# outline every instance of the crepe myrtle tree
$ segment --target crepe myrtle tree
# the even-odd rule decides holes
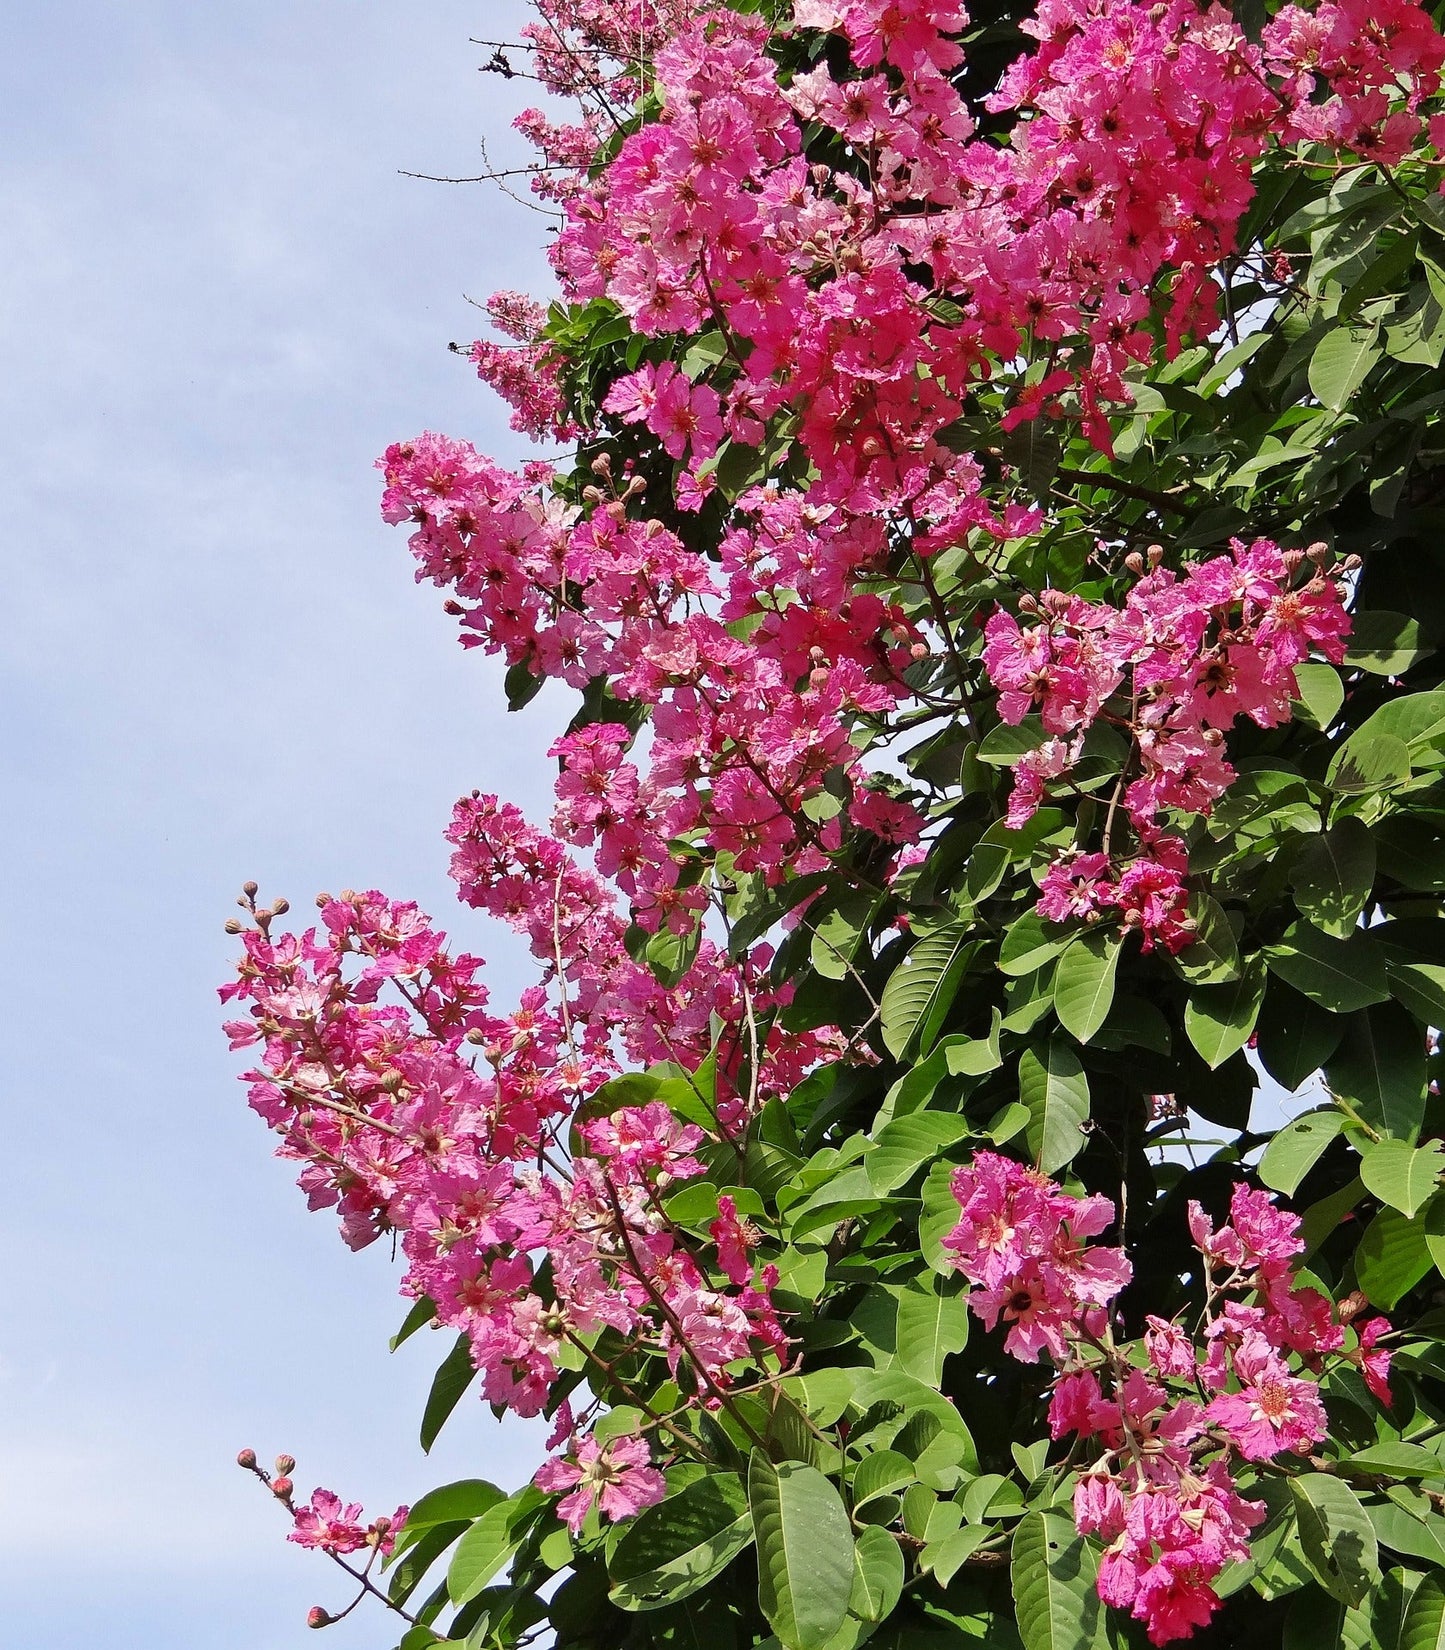
[[[459,800],[446,833],[460,899],[527,937],[537,972],[517,1003],[489,999],[482,966],[413,905],[374,891],[320,896],[317,924],[299,932],[247,885],[238,976],[224,991],[252,1105],[355,1249],[387,1236],[404,1262],[405,1338],[429,1328],[447,1345],[421,1428],[427,1446],[462,1398],[553,1422],[548,1457],[522,1487],[464,1480],[380,1519],[241,1458],[292,1516],[291,1536],[347,1569],[352,1593],[395,1612],[401,1644],[819,1650],[1201,1643],[1432,1650],[1445,1640],[1445,1122],[1435,1030],[1445,1025],[1445,216],[1440,12],[1414,0],[1060,1],[971,13],[954,0],[540,0],[520,41],[485,41],[494,71],[535,76],[548,103],[515,123],[537,147],[528,185],[554,219],[552,302],[497,293],[494,337],[466,351],[548,456],[509,472],[460,439],[422,433],[385,452],[383,506],[470,645],[503,658],[513,708],[557,677],[576,691],[548,821],[478,792]]]

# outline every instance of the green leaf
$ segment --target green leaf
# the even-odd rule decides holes
[[[1230,982],[1237,978],[1239,970],[1239,956],[1236,938],[1222,907],[1209,895],[1195,891],[1189,898],[1188,916],[1195,925],[1195,939],[1172,961],[1176,971],[1188,981],[1202,986]]]
[[[1445,742],[1445,688],[1393,697],[1373,713],[1361,726],[1351,741],[1382,736],[1399,738],[1406,744],[1412,758],[1425,756]]]
[[[1438,1189],[1441,1174],[1445,1169],[1445,1148],[1438,1144],[1417,1148],[1404,1139],[1386,1139],[1363,1146],[1360,1175],[1367,1189],[1384,1203],[1411,1219]]]
[[[1313,1003],[1275,976],[1269,984],[1257,1027],[1257,1051],[1267,1073],[1286,1089],[1294,1093],[1338,1048],[1344,1029],[1342,1018]]]
[[[1216,1069],[1246,1045],[1254,1031],[1265,996],[1267,974],[1263,958],[1256,954],[1243,963],[1236,981],[1218,985],[1196,987],[1188,996],[1185,1006],[1185,1028],[1193,1046],[1211,1069]]]
[[[1280,1650],[1370,1650],[1370,1624],[1366,1614],[1333,1597],[1314,1584],[1299,1589],[1290,1597]]]
[[[1406,1609],[1400,1635],[1399,1650],[1445,1650],[1445,1580],[1437,1573],[1425,1576],[1417,1585]]]
[[[761,1451],[754,1451],[749,1464],[748,1495],[758,1552],[759,1606],[785,1650],[821,1650],[843,1625],[853,1588],[854,1570],[853,1543],[848,1516],[837,1490],[821,1472],[810,1466],[787,1462],[775,1466]]]
[[[924,1055],[936,1037],[961,980],[969,958],[971,929],[963,923],[952,924],[918,941],[887,981],[881,1001],[881,1025],[884,1044],[898,1060],[912,1047]]]
[[[889,1616],[899,1601],[905,1577],[904,1563],[898,1541],[884,1529],[871,1525],[859,1535],[854,1550],[854,1575],[849,1604],[852,1612],[866,1622],[881,1622]]]
[[[1034,1049],[1024,1050],[1019,1067],[1019,1096],[1031,1115],[1025,1137],[1037,1167],[1045,1174],[1053,1174],[1071,1161],[1084,1146],[1082,1126],[1089,1118],[1090,1098],[1088,1081],[1077,1055],[1064,1039],[1052,1038],[1041,1057]]]
[[[1291,1492],[1296,1511],[1303,1555],[1322,1586],[1333,1596],[1353,1606],[1359,1606],[1381,1578],[1375,1532],[1358,1498],[1340,1479],[1327,1473],[1305,1473],[1291,1481]]]
[[[1445,1461],[1429,1449],[1402,1441],[1387,1441],[1360,1451],[1350,1452],[1346,1459],[1351,1469],[1358,1472],[1375,1473],[1394,1478],[1445,1478]]]
[[[1429,654],[1430,648],[1423,643],[1418,623],[1404,614],[1381,611],[1366,611],[1355,614],[1345,653],[1344,666],[1365,670],[1376,675],[1399,676]]]
[[[696,1593],[716,1576],[753,1540],[752,1520],[742,1482],[735,1474],[710,1472],[687,1483],[663,1501],[644,1510],[625,1530],[608,1560],[609,1596],[620,1608],[637,1611],[652,1610]]]
[[[430,1526],[461,1520],[473,1521],[481,1517],[493,1506],[505,1499],[504,1492],[488,1481],[472,1479],[452,1483],[425,1494],[410,1510],[403,1529],[404,1534],[409,1535]]]
[[[1054,1006],[1061,1024],[1082,1043],[1088,1043],[1107,1018],[1114,996],[1116,975],[1122,947],[1122,937],[1117,933],[1096,931],[1079,937],[1060,956],[1054,979]]]
[[[847,977],[862,936],[872,919],[877,903],[874,896],[850,892],[838,899],[814,925],[810,953],[811,966],[826,978],[841,980]]]
[[[1312,354],[1308,370],[1308,380],[1311,391],[1324,407],[1336,412],[1341,411],[1382,354],[1375,327],[1359,325],[1333,328],[1324,335]]]
[[[941,1585],[946,1587],[960,1568],[989,1537],[991,1531],[985,1526],[973,1524],[951,1532],[928,1545],[920,1556],[920,1565],[935,1576]]]
[[[903,1184],[923,1165],[934,1160],[947,1148],[970,1135],[970,1124],[959,1114],[924,1110],[893,1119],[879,1132],[874,1150],[867,1155],[864,1165],[872,1189],[881,1196]]]
[[[1423,1225],[1426,1250],[1437,1271],[1445,1276],[1445,1197],[1436,1196],[1426,1208]]]
[[[477,1371],[472,1359],[470,1338],[464,1334],[459,1336],[435,1374],[425,1406],[420,1431],[420,1440],[423,1450],[428,1452],[462,1396],[476,1377]]]
[[[1335,791],[1344,794],[1377,794],[1394,788],[1408,780],[1412,774],[1409,748],[1403,740],[1391,734],[1375,734],[1365,738],[1363,729],[1341,745],[1326,774],[1326,783]]]
[[[1019,1634],[1025,1650],[1081,1650],[1106,1643],[1102,1608],[1095,1589],[1096,1563],[1092,1550],[1059,1513],[1029,1511],[1015,1528],[1012,1541],[1011,1578]]]
[[[520,1543],[528,1525],[544,1506],[547,1498],[534,1486],[529,1486],[490,1508],[463,1536],[453,1557],[447,1579],[448,1594],[455,1605],[462,1605],[480,1593],[508,1561]]]
[[[1004,935],[1000,948],[998,963],[999,970],[1008,976],[1023,976],[1032,973],[1061,953],[1074,939],[1074,931],[1046,921],[1031,909],[1012,923]]]
[[[1265,1185],[1288,1196],[1292,1196],[1303,1179],[1343,1128],[1345,1120],[1342,1113],[1333,1108],[1305,1114],[1280,1128],[1267,1146],[1259,1164],[1259,1177]]]
[[[977,758],[988,765],[1011,766],[1023,755],[1047,741],[1050,736],[1038,715],[1029,715],[1018,724],[1002,723],[989,731],[980,743]]]
[[[876,1496],[890,1493],[916,1480],[915,1466],[907,1457],[894,1450],[881,1450],[865,1456],[854,1471],[852,1485],[855,1505],[862,1505]]]
[[[1357,931],[1346,940],[1329,936],[1304,921],[1290,926],[1280,944],[1266,948],[1270,969],[1312,1001],[1335,1013],[1345,1013],[1386,999],[1389,994],[1385,976],[1383,953],[1367,934]]]
[[[1293,703],[1304,712],[1302,719],[1323,730],[1331,726],[1343,705],[1344,699],[1344,686],[1338,671],[1332,665],[1319,663],[1305,663],[1295,666],[1296,698]]]
[[[1391,1002],[1352,1015],[1346,1023],[1342,1044],[1324,1066],[1331,1089],[1353,1104],[1367,1124],[1395,1138],[1414,1142],[1423,1120],[1426,1100],[1427,1068],[1424,1032],[1408,1012]]]
[[[1358,816],[1346,815],[1331,828],[1309,840],[1296,859],[1292,875],[1295,902],[1301,913],[1323,932],[1343,938],[1354,929],[1372,891],[1376,872],[1376,850],[1368,828]]]
[[[421,1329],[432,1324],[436,1316],[436,1304],[429,1297],[423,1296],[415,1302],[399,1330],[389,1341],[389,1349],[394,1352],[405,1342]]]
[[[1367,1510],[1380,1545],[1392,1551],[1418,1558],[1435,1567],[1445,1566],[1445,1519],[1431,1512],[1421,1519],[1392,1502],[1372,1503]]]
[[[1445,1028],[1445,966],[1435,964],[1402,962],[1387,954],[1386,965],[1387,978],[1393,996],[1423,1025],[1438,1029]]]
[[[896,1360],[906,1372],[931,1386],[940,1386],[945,1356],[962,1350],[968,1342],[969,1313],[964,1296],[956,1286],[950,1287],[937,1278],[926,1276],[899,1292],[896,1328]]]
[[[953,1164],[939,1161],[930,1167],[922,1188],[922,1207],[919,1219],[919,1248],[925,1261],[933,1271],[952,1276],[955,1270],[952,1256],[942,1248],[942,1238],[959,1223],[959,1205],[949,1189]]]
[[[1409,1219],[1395,1209],[1387,1207],[1377,1213],[1361,1237],[1355,1256],[1357,1283],[1373,1304],[1387,1313],[1431,1270],[1432,1259],[1423,1224]]]
[[[1356,1175],[1344,1186],[1311,1204],[1303,1213],[1301,1221],[1301,1236],[1306,1244],[1305,1253],[1306,1259],[1315,1252],[1353,1210],[1364,1194],[1363,1182]]]

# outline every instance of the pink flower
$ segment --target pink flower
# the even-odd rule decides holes
[[[592,1433],[575,1440],[571,1451],[544,1464],[534,1476],[533,1483],[550,1494],[564,1493],[555,1511],[576,1535],[595,1501],[608,1519],[615,1521],[628,1518],[663,1499],[666,1484],[661,1473],[651,1466],[648,1443],[639,1436],[620,1435],[600,1444]]]
[[[287,1538],[296,1544],[334,1554],[344,1554],[370,1546],[379,1548],[383,1555],[389,1555],[410,1510],[402,1506],[389,1518],[379,1518],[366,1526],[361,1525],[363,1514],[360,1504],[343,1505],[333,1492],[318,1487],[312,1494],[310,1505],[295,1508],[293,1512],[294,1527]]]
[[[1276,1352],[1258,1331],[1247,1331],[1233,1356],[1233,1367],[1242,1387],[1239,1392],[1222,1394],[1211,1401],[1205,1413],[1206,1419],[1224,1429],[1231,1443],[1247,1461],[1267,1460],[1282,1452],[1300,1452],[1323,1439],[1328,1425],[1316,1385],[1292,1376]]]
[[[1357,1327],[1359,1348],[1358,1359],[1366,1386],[1384,1407],[1392,1407],[1393,1396],[1388,1382],[1392,1356],[1390,1349],[1378,1347],[1379,1340],[1393,1329],[1389,1320],[1382,1317],[1375,1317]]]

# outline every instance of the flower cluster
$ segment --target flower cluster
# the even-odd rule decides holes
[[[558,362],[552,350],[541,338],[545,315],[542,305],[522,294],[508,291],[493,294],[486,307],[490,320],[512,342],[504,344],[489,340],[476,340],[468,351],[480,378],[513,408],[512,428],[536,439],[570,440],[580,431],[568,417],[557,374]]]
[[[1233,1191],[1229,1222],[1216,1230],[1197,1202],[1189,1205],[1189,1229],[1202,1261],[1203,1307],[1198,1334],[1151,1315],[1144,1338],[1148,1369],[1130,1363],[1116,1346],[1108,1307],[1132,1275],[1122,1250],[1085,1244],[1113,1225],[1114,1207],[1106,1197],[1074,1197],[1043,1176],[995,1153],[981,1153],[951,1177],[962,1218],[943,1243],[974,1288],[968,1302],[989,1329],[1006,1322],[1005,1351],[1027,1362],[1047,1354],[1057,1368],[1048,1415],[1051,1437],[1072,1436],[1100,1452],[1078,1479],[1073,1506],[1078,1530],[1102,1542],[1097,1591],[1106,1604],[1131,1611],[1156,1645],[1187,1635],[1210,1620],[1220,1601],[1211,1584],[1228,1563],[1247,1557],[1249,1532],[1264,1516],[1264,1505],[1242,1497],[1233,1476],[1242,1466],[1306,1452],[1325,1438],[1326,1416],[1315,1379],[1327,1354],[1343,1354],[1360,1365],[1374,1393],[1388,1405],[1389,1353],[1377,1344],[1390,1325],[1377,1318],[1356,1330],[1357,1348],[1346,1354],[1346,1315],[1294,1275],[1303,1246],[1297,1217],[1278,1209],[1268,1195],[1239,1183]]]
[[[1131,1268],[1121,1249],[1087,1245],[1114,1222],[1114,1205],[1101,1195],[1081,1199],[1066,1193],[1046,1177],[999,1154],[979,1152],[970,1165],[954,1170],[950,1185],[962,1211],[960,1221],[943,1240],[963,1275],[975,1286],[968,1303],[990,1329],[1002,1321],[1009,1325],[1004,1348],[1017,1359],[1035,1362],[1044,1352],[1062,1362],[1080,1325],[1102,1334],[1105,1309],[1130,1279]]]
[[[572,884],[535,841],[545,863],[515,874],[506,893],[500,868],[468,860],[471,889],[487,884],[525,930],[537,913],[519,891],[545,885],[552,906],[545,938],[553,956],[565,923],[575,979],[562,967],[559,1002],[534,987],[511,1016],[491,1015],[475,957],[453,956],[417,909],[370,893],[323,899],[319,930],[272,936],[273,911],[257,912],[238,979],[223,995],[248,1004],[249,1016],[229,1025],[234,1047],[261,1045],[262,1063],[248,1075],[252,1106],[281,1137],[280,1153],[304,1164],[300,1180],[313,1208],[338,1206],[347,1240],[358,1247],[385,1231],[398,1232],[408,1264],[402,1291],[433,1304],[436,1321],[467,1335],[487,1399],[529,1416],[547,1406],[566,1357],[604,1327],[644,1339],[664,1356],[675,1379],[715,1399],[732,1381],[731,1365],[780,1351],[785,1341],[768,1299],[776,1271],[738,1266],[736,1238],[720,1237],[714,1252],[688,1239],[666,1216],[659,1195],[701,1172],[702,1127],[681,1123],[664,1104],[627,1105],[579,1123],[577,1150],[557,1145],[583,1094],[593,1094],[618,1068],[611,1035],[646,1003],[655,1045],[693,1058],[712,1015],[734,1019],[734,1062],[748,1040],[737,998],[749,994],[747,963],[727,970],[711,958],[691,1002],[683,989],[668,994],[615,943],[586,970],[591,887],[580,872]],[[723,1048],[713,1105],[718,1138],[752,1103],[725,1088],[729,1057]],[[781,1049],[769,1077],[792,1082],[803,1073]],[[648,982],[640,998],[621,1000],[624,969]],[[463,836],[463,853],[482,839]]]
[[[1126,733],[1137,776],[1117,794],[1143,852],[1117,876],[1109,850],[1071,855],[1049,868],[1042,885],[1039,912],[1052,921],[1096,921],[1108,913],[1175,952],[1190,942],[1184,886],[1187,859],[1182,842],[1164,832],[1168,815],[1205,815],[1236,776],[1224,752],[1225,732],[1242,717],[1269,728],[1288,720],[1298,688],[1295,668],[1315,653],[1338,663],[1350,626],[1337,569],[1327,571],[1325,546],[1294,553],[1260,538],[1176,573],[1157,564],[1137,579],[1120,608],[1051,590],[1027,604],[1037,621],[1026,626],[1002,609],[987,620],[984,663],[998,694],[999,715],[1011,725],[1037,714],[1044,738],[1017,760],[1007,822],[1017,828],[1032,816],[1052,782],[1066,783],[1085,755],[1090,730],[1098,721]]]

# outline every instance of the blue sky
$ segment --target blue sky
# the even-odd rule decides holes
[[[545,223],[490,189],[415,183],[397,171],[475,172],[479,135],[504,136],[529,87],[481,76],[467,35],[516,28],[521,0],[438,0],[404,9],[356,0],[254,0],[223,7],[178,0],[50,0],[11,11],[0,75],[0,365],[6,492],[0,698],[6,780],[3,1106],[7,1187],[0,1205],[0,1642],[59,1650],[275,1650],[308,1642],[305,1607],[342,1602],[325,1564],[284,1542],[285,1522],[231,1462],[239,1445],[296,1453],[303,1490],[323,1482],[379,1511],[446,1478],[479,1474],[515,1485],[536,1463],[536,1438],[470,1403],[428,1462],[414,1436],[439,1339],[423,1336],[392,1358],[384,1343],[403,1313],[385,1255],[347,1253],[326,1216],[310,1217],[237,1085],[214,994],[235,947],[221,929],[245,876],[305,912],[316,889],[373,885],[426,904],[494,964],[494,994],[512,997],[526,972],[515,944],[454,905],[440,836],[452,799],[476,785],[542,810],[549,782],[541,754],[558,719],[545,697],[520,719],[502,716],[499,669],[458,647],[437,593],[414,586],[402,535],[379,523],[373,459],[388,441],[428,426],[467,436],[503,457],[520,453],[499,406],[444,345],[478,330],[467,300],[508,285],[543,290]],[[325,1641],[340,1649],[392,1643],[380,1614],[360,1612]]]

